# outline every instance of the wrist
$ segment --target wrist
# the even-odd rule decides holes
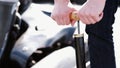
[[[90,1],[94,2],[94,1],[102,3],[100,2],[106,2],[106,0],[88,0],[86,1]]]
[[[62,5],[69,5],[67,4],[71,1],[69,0],[54,0],[54,3],[57,5],[61,4]]]

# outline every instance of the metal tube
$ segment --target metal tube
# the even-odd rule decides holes
[[[85,57],[85,52],[84,39],[84,35],[82,34],[75,34],[74,37],[75,48],[76,54],[76,58],[77,68],[86,68]]]

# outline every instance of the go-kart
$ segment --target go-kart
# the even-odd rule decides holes
[[[70,66],[71,68],[76,66],[76,56],[75,52],[74,52],[76,48],[75,43],[75,39],[73,36],[75,32],[76,28],[77,27],[65,26],[59,26],[49,17],[50,13],[45,10],[42,10],[44,11],[34,9],[35,7],[39,7],[37,6],[31,8],[30,4],[31,0],[29,0],[25,8],[19,6],[22,4],[18,5],[25,0],[19,2],[18,0],[6,0],[4,1],[0,1],[0,8],[1,13],[0,16],[0,68],[6,68],[10,67],[15,68],[34,68],[40,66],[40,68],[46,68],[43,66],[48,66],[46,65],[42,66],[44,61],[45,63],[47,56],[50,60],[49,56],[53,55],[54,54],[59,54],[59,51],[61,51],[64,53],[59,55],[61,55],[62,57],[63,54],[69,55],[65,57],[65,55],[64,56],[63,58],[71,58],[71,62],[68,63],[72,64],[74,65]],[[64,66],[61,68],[65,68],[70,65],[65,64],[61,65],[60,63],[56,63],[56,68],[58,68],[59,65]],[[70,54],[66,52],[66,53],[63,52],[68,50],[65,49],[70,49]],[[59,58],[58,60],[64,62],[65,62],[65,59],[63,60]],[[88,60],[83,60],[85,65]],[[88,54],[88,51],[85,51],[85,54]],[[48,60],[49,64],[50,63],[53,62]],[[53,59],[53,61],[55,56],[50,59]],[[54,67],[49,67],[52,68]],[[37,5],[39,5],[38,3]],[[82,42],[84,42],[83,40]],[[55,60],[54,62],[56,62]],[[81,63],[80,61],[79,63]],[[77,68],[79,68],[78,66]]]

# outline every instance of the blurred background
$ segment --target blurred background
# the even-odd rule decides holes
[[[75,53],[73,47],[71,48],[67,48],[65,47],[73,45],[73,39],[72,35],[76,33],[78,31],[76,30],[75,29],[77,26],[77,22],[74,27],[71,27],[71,25],[65,26],[60,26],[52,19],[51,19],[50,15],[54,6],[53,7],[54,2],[53,0],[0,0],[0,13],[1,11],[0,20],[0,29],[1,33],[0,37],[3,39],[0,39],[0,68],[6,68],[10,67],[15,68],[29,68],[35,64],[46,66],[47,64],[43,63],[49,61],[43,61],[46,56],[53,55],[54,52],[56,54],[53,59],[47,59],[47,60],[51,60],[49,62],[50,63],[54,61],[58,66],[67,66],[63,68],[76,68],[75,67]],[[120,46],[120,26],[119,28],[120,22],[120,8],[119,6],[118,9],[115,15],[115,22],[113,26],[113,36],[115,47],[115,53],[117,68],[120,68],[120,48],[119,50]],[[85,31],[85,23],[84,25],[81,21],[80,23],[80,32],[84,34],[85,50],[87,57],[86,56],[87,63],[85,64],[89,67],[86,68],[90,68],[89,55],[88,49],[87,46],[87,39],[88,37]],[[76,9],[80,9],[82,4],[87,0],[71,0],[71,1]],[[55,52],[63,49],[61,48],[65,48],[63,50],[64,52],[57,53]],[[58,60],[63,62],[56,63],[56,60],[53,60],[56,59],[57,59],[60,58],[60,59]],[[66,63],[69,61],[67,60],[71,60],[68,65]],[[120,2],[119,1],[119,5],[120,7]],[[64,56],[61,58],[60,57],[60,56]],[[71,66],[69,67],[69,65],[73,65]],[[55,67],[53,68],[57,68],[59,67]],[[40,62],[41,64],[37,63]],[[5,31],[4,29],[5,27]]]

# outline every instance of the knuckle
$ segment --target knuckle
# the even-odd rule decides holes
[[[90,16],[92,17],[96,17],[96,14],[95,13],[91,13]]]

